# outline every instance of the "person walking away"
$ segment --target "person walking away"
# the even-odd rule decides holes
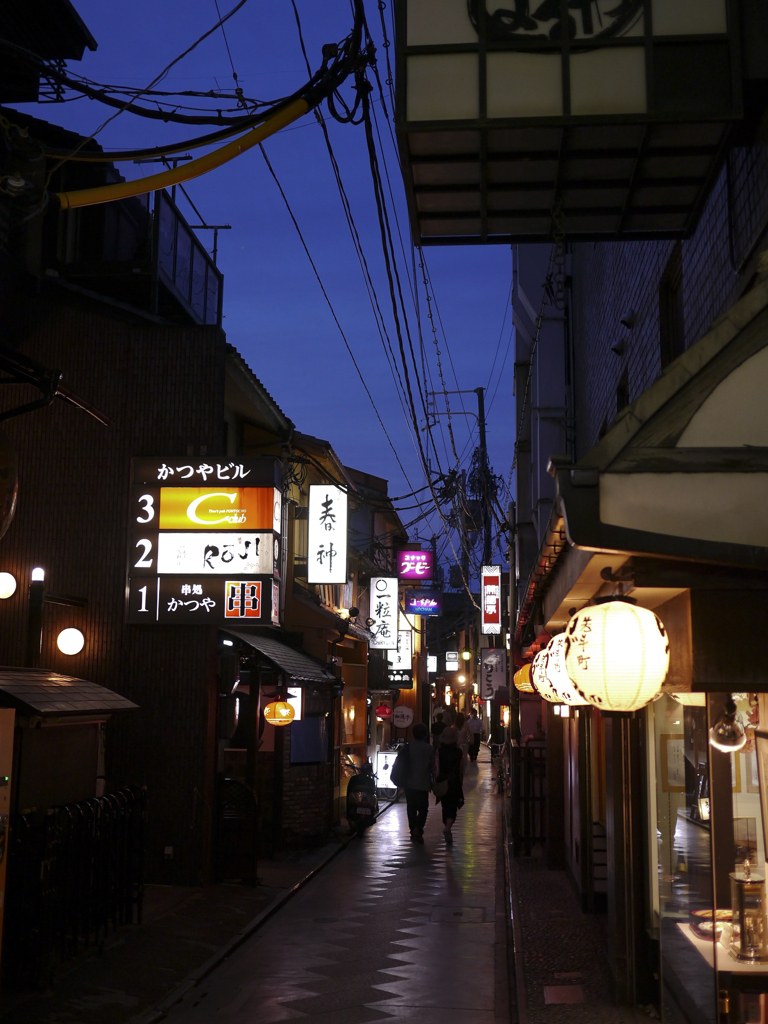
[[[476,762],[477,760],[481,740],[484,736],[484,727],[482,721],[479,717],[476,708],[472,708],[466,725],[471,735],[471,742],[469,748],[469,756],[471,761]]]
[[[446,727],[446,724],[443,719],[444,717],[442,712],[438,712],[435,717],[435,721],[433,723],[431,729],[432,741],[436,748],[440,741],[440,736]]]
[[[442,732],[440,747],[436,750],[434,767],[436,798],[436,803],[441,803],[446,845],[451,845],[453,840],[451,831],[459,809],[464,804],[463,787],[463,773],[464,759],[458,743],[458,735],[455,727],[448,727]]]
[[[422,723],[417,723],[413,728],[413,739],[408,746],[409,768],[408,777],[405,789],[408,821],[412,842],[424,843],[423,834],[429,807],[429,794],[432,783],[433,751],[430,745],[427,727]]]
[[[455,720],[454,727],[457,733],[457,742],[462,753],[463,759],[466,763],[469,747],[472,741],[472,736],[466,724],[466,719],[463,713],[458,713]]]

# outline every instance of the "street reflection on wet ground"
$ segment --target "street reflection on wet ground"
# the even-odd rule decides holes
[[[440,808],[431,804],[422,846],[410,842],[404,801],[392,807],[362,840],[354,842],[229,959],[168,1014],[171,1024],[262,1024],[299,1019],[309,1024],[357,1024],[392,1019],[430,1024],[505,1024],[509,1021],[499,802],[488,761],[468,766],[465,781],[466,803],[455,824],[453,846],[444,844]]]

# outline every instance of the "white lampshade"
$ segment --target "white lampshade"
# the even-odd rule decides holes
[[[561,703],[556,693],[550,683],[547,670],[547,666],[549,655],[549,649],[547,648],[539,651],[534,658],[531,671],[531,680],[538,694],[544,699],[552,703]]]
[[[590,702],[579,694],[567,671],[565,663],[565,650],[566,638],[565,633],[560,633],[552,639],[547,648],[547,654],[546,673],[549,685],[560,703],[573,706],[587,706]]]
[[[17,588],[17,582],[15,578],[11,573],[5,572],[0,572],[0,599],[8,599],[14,594]]]
[[[57,645],[60,651],[67,655],[74,655],[80,652],[84,645],[84,637],[81,631],[75,628],[68,628],[60,632],[57,638]]]
[[[670,696],[676,701],[682,705],[704,707],[706,706],[706,693],[700,693],[684,692],[682,693],[671,693]]]
[[[565,662],[567,671],[579,694],[590,703],[605,711],[630,712],[643,707],[657,695],[666,677],[669,664],[669,646],[667,632],[661,621],[652,611],[621,600],[615,600],[581,609],[570,620],[565,632]]]

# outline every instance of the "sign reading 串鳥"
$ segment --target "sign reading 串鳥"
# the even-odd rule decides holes
[[[397,647],[398,599],[398,582],[396,578],[388,577],[375,577],[370,580],[370,618],[374,621],[369,628],[373,638],[368,642],[371,649],[389,650]]]
[[[195,459],[166,460],[143,458],[132,461],[127,613],[129,622],[230,625],[234,623],[280,625],[280,539],[282,527],[282,493],[273,483],[279,476],[275,461],[266,459],[218,462]]]
[[[402,550],[397,552],[398,570],[398,577],[402,580],[433,580],[433,551]]]
[[[402,688],[413,688],[413,632],[409,629],[397,631],[397,647],[387,651],[388,668],[387,672],[388,684],[393,687]]]
[[[407,591],[405,595],[405,614],[433,615],[437,615],[441,614],[441,594],[438,592],[434,592],[426,591]]]
[[[307,568],[307,582],[318,584],[347,584],[347,493],[340,488],[332,485],[310,485],[309,492]]]
[[[506,675],[507,671],[506,649],[502,648],[482,648],[481,653],[481,663],[479,671],[480,677],[480,696],[482,700],[492,699],[494,694],[499,687],[507,685]]]
[[[502,571],[500,566],[483,566],[481,577],[481,633],[487,635],[500,634],[502,614],[501,609],[501,579]]]

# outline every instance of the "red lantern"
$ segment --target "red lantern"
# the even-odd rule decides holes
[[[376,707],[376,716],[382,718],[387,719],[391,718],[393,712],[391,706],[382,704]]]
[[[293,707],[286,701],[274,701],[267,705],[264,711],[264,715],[267,722],[274,726],[284,726],[290,724],[294,718],[295,714]]]

